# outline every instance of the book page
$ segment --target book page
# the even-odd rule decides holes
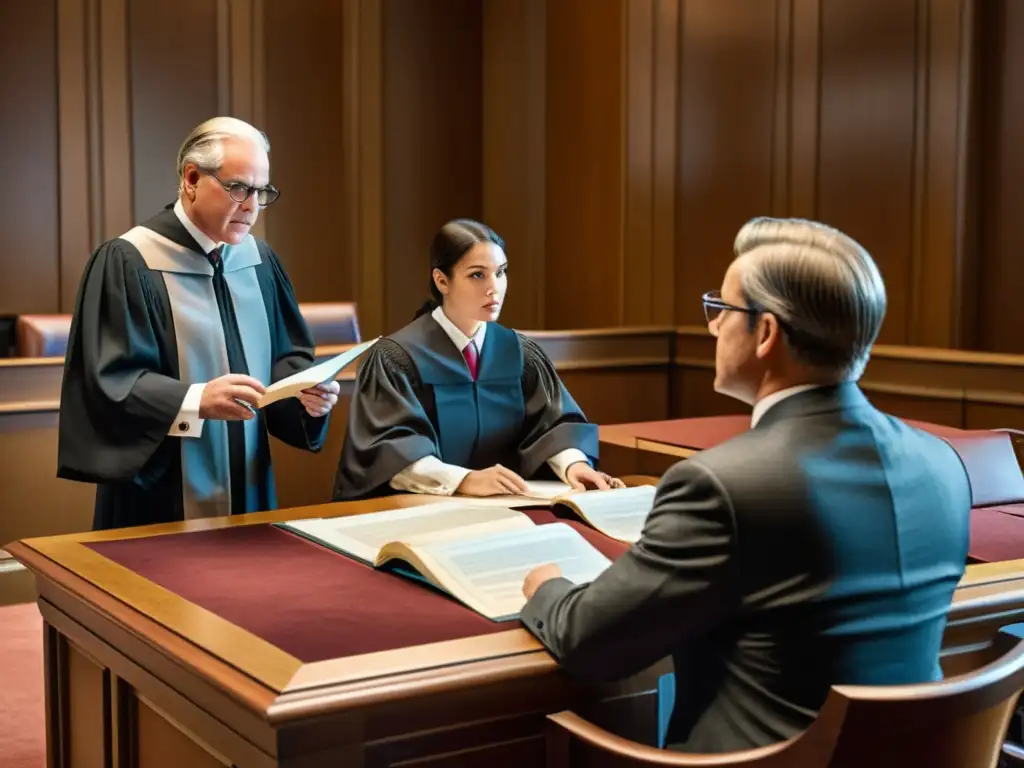
[[[656,489],[652,484],[632,487],[602,491],[597,490],[574,494],[564,499],[566,503],[575,507],[588,523],[603,533],[618,540],[632,543],[638,541],[641,535],[643,526],[652,508]]]
[[[472,500],[472,503],[484,506],[497,506],[513,508],[550,507],[555,499],[575,493],[583,493],[583,491],[573,491],[570,485],[557,481],[545,481],[527,481],[528,490],[525,494],[511,495],[499,495],[484,497],[474,497],[458,495],[452,498]]]
[[[431,543],[414,547],[434,581],[479,613],[497,621],[517,618],[526,600],[521,590],[526,576],[535,567],[550,563],[558,563],[564,577],[578,584],[592,581],[610,565],[610,561],[585,540],[576,530],[562,523],[554,523],[475,539]]]
[[[289,521],[280,526],[373,565],[382,546],[394,541],[417,542],[488,535],[496,532],[516,530],[535,526],[527,516],[510,509],[491,506],[481,507],[461,502],[444,502],[434,504],[342,517]]]
[[[339,373],[379,340],[378,338],[359,344],[340,354],[276,382],[267,387],[265,393],[259,400],[258,407],[262,408],[279,400],[299,395],[304,390],[334,379]]]

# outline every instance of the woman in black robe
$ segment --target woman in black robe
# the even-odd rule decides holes
[[[503,241],[487,226],[465,219],[448,222],[431,242],[431,297],[409,325],[374,345],[365,356],[358,375],[333,495],[334,500],[349,500],[405,492],[483,496],[524,493],[527,479],[560,479],[577,489],[621,487],[623,483],[597,470],[598,428],[589,422],[561,382],[550,360],[535,342],[497,323],[507,284],[507,263]]]

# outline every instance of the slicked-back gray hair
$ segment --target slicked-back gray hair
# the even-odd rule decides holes
[[[740,280],[748,305],[773,315],[778,319],[786,340],[798,360],[834,375],[837,381],[860,379],[884,318],[887,304],[884,282],[870,254],[852,238],[827,225],[802,219],[778,219],[762,217],[753,219],[743,226],[736,237],[734,247],[737,260],[741,260]]]
[[[215,171],[220,169],[224,156],[223,141],[227,139],[240,139],[252,141],[269,154],[270,144],[266,134],[245,121],[232,117],[222,117],[210,118],[198,126],[191,132],[179,149],[177,161],[178,190],[180,194],[184,186],[184,167],[190,162],[205,170]]]

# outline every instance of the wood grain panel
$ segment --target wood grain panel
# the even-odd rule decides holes
[[[545,241],[545,0],[483,0],[483,132],[482,203],[484,220],[503,237],[510,262],[511,280],[501,320],[506,326],[525,329],[543,328]]]
[[[98,141],[94,142],[93,175],[100,183],[100,194],[91,201],[99,214],[95,220],[94,237],[98,243],[126,232],[133,224],[133,172],[131,111],[128,0],[96,0],[88,4],[94,31],[89,40],[96,47],[91,55],[98,63],[91,94],[98,119]]]
[[[978,327],[978,348],[1001,352],[1024,353],[1024,335],[1019,331],[1024,325],[1024,304],[1020,300],[1020,286],[1024,285],[1024,228],[1020,212],[1024,209],[1024,190],[1018,181],[1024,177],[1024,147],[1019,140],[1020,127],[1024,122],[1024,52],[1024,4],[1011,0],[986,0],[980,6],[979,77],[982,156],[979,161],[979,252],[982,256],[979,266],[977,311]]]
[[[96,486],[55,478],[57,443],[57,414],[52,412],[32,414],[0,414],[0,442],[5,460],[0,463],[0,484],[3,513],[0,517],[0,547],[9,542],[30,536],[49,535],[91,529]]]
[[[916,219],[914,235],[911,320],[907,341],[919,346],[957,347],[974,337],[974,279],[977,255],[974,246],[974,188],[976,129],[971,115],[974,97],[976,3],[972,0],[933,0],[919,4],[919,30],[923,23],[928,43],[918,47],[918,87],[915,180]]]
[[[135,735],[136,762],[129,763],[140,768],[177,768],[184,766],[199,768],[221,768],[232,765],[230,760],[215,754],[195,737],[187,733],[165,715],[145,701],[136,699],[135,704],[137,711],[135,716],[137,729]]]
[[[817,217],[853,237],[869,250],[882,271],[889,297],[888,313],[879,337],[883,343],[905,343],[908,338],[912,286],[911,251],[913,243],[913,172],[915,157],[915,116],[917,88],[926,86],[917,76],[915,48],[920,42],[915,3],[886,0],[823,0],[821,5],[820,116]]]
[[[60,229],[59,261],[57,279],[60,290],[59,312],[72,312],[79,281],[87,259],[94,247],[94,240],[90,229],[89,164],[90,151],[88,127],[90,123],[87,69],[94,64],[87,59],[85,3],[80,0],[58,0],[58,37],[57,46],[59,89],[60,205],[59,209]]]
[[[563,383],[591,421],[612,424],[667,419],[670,413],[669,378],[664,367],[650,370],[632,369],[625,371],[565,371],[560,375]],[[641,391],[644,396],[636,397]]]
[[[623,270],[629,268],[622,253],[623,233],[622,191],[624,182],[622,162],[623,130],[622,75],[623,37],[623,0],[562,0],[547,3],[547,75],[546,114],[547,187],[545,325],[551,329],[616,326],[623,321]]]
[[[55,0],[38,0],[31,2],[0,2],[0,98],[5,106],[0,124],[0,145],[6,183],[0,211],[0,256],[3,266],[0,282],[0,315],[57,311],[59,301],[58,264],[59,233],[58,160],[57,17]]]
[[[776,103],[776,3],[750,3],[743,0],[688,0],[682,5],[681,23],[679,93],[679,149],[675,279],[676,297],[676,323],[702,323],[701,294],[719,287],[726,268],[732,259],[732,245],[736,232],[750,217],[770,213],[772,193],[772,136]]]
[[[433,236],[446,221],[458,217],[481,218],[482,115],[482,9],[478,0],[449,0],[443,3],[425,3],[420,0],[386,0],[383,7],[383,157],[386,315],[385,332],[392,332],[408,323],[428,295],[429,247]]]
[[[73,644],[67,644],[67,716],[69,757],[71,766],[102,766],[110,764],[112,723],[109,690],[110,681],[109,672]]]
[[[382,334],[385,322],[384,255],[382,106],[383,102],[383,0],[344,0],[344,64],[343,106],[345,162],[340,175],[343,181],[345,244],[355,259],[355,297],[359,305],[359,320],[365,336],[371,337]]]
[[[177,199],[176,157],[181,144],[192,129],[201,122],[218,114],[218,27],[217,5],[207,0],[184,0],[172,3],[154,3],[147,0],[130,0],[129,24],[131,77],[132,171],[134,182],[133,209],[135,221],[143,221]]]
[[[353,268],[358,255],[352,252],[338,228],[343,192],[345,154],[344,87],[346,80],[344,7],[334,0],[303,0],[300,7],[278,2],[264,3],[266,116],[266,129],[271,142],[272,176],[275,184],[282,192],[280,199],[263,212],[268,241],[282,258],[300,301],[333,301],[354,298]]]

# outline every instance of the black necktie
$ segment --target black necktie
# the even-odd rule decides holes
[[[247,363],[230,292],[223,273],[223,262],[219,248],[206,255],[214,268],[213,285],[223,330],[230,373],[249,375]],[[230,481],[231,497],[231,514],[241,514],[246,512],[246,459],[244,421],[227,421]]]

